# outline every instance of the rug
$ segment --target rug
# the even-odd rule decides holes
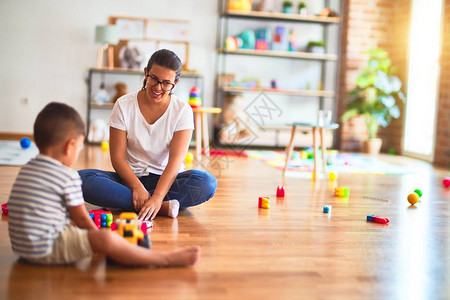
[[[30,147],[26,149],[22,149],[19,141],[0,141],[0,165],[8,165],[21,166],[27,163],[30,159],[35,157],[39,152],[37,146],[33,143],[31,143]]]
[[[327,155],[327,172],[343,173],[362,174],[403,174],[411,172],[407,167],[390,163],[374,157],[369,157],[355,153],[340,153],[335,151]],[[248,150],[247,150],[246,153],[248,157],[265,162],[268,165],[283,170],[285,162],[285,155],[284,151]],[[296,150],[291,156],[286,173],[286,176],[297,177],[303,177],[302,175],[294,173],[302,173],[312,172],[314,161],[310,158],[302,158]],[[316,164],[321,171],[322,163],[321,154]]]

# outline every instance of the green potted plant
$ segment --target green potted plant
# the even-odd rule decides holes
[[[301,1],[300,3],[299,1],[298,8],[298,14],[302,15],[303,16],[307,15],[307,6],[305,2]]]
[[[282,7],[282,12],[285,13],[292,13],[292,9],[293,5],[292,1],[285,0],[284,2],[283,0]]]
[[[310,41],[307,43],[306,50],[307,52],[318,53],[324,53],[325,51],[325,45],[323,41]]]
[[[380,125],[386,127],[390,124],[391,120],[400,116],[400,111],[397,105],[399,101],[405,102],[406,98],[401,90],[402,84],[399,78],[393,74],[393,70],[390,58],[387,52],[378,48],[368,50],[369,57],[367,66],[363,69],[361,74],[356,79],[356,85],[348,94],[350,101],[346,104],[347,110],[341,118],[344,122],[355,116],[363,116],[367,127],[368,135],[368,139],[366,143],[366,152],[373,154],[378,153],[381,147],[382,140],[377,138],[377,133]]]

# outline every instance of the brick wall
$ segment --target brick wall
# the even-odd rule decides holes
[[[388,51],[399,76],[404,84],[406,83],[407,65],[405,54],[407,50],[410,13],[410,0],[346,0],[343,6],[343,14],[341,53],[343,57],[341,61],[340,71],[338,117],[345,113],[345,105],[348,101],[346,97],[346,92],[353,88],[355,80],[367,62],[367,56],[364,52],[371,48],[378,47]],[[355,118],[341,125],[337,144],[340,149],[346,151],[361,151],[362,143],[367,137],[366,127],[362,118]],[[379,135],[383,140],[382,150],[393,148],[399,153],[402,145],[403,127],[404,122],[401,118],[393,121],[387,130],[380,127]],[[405,112],[402,106],[400,111]]]
[[[434,161],[436,165],[450,168],[450,0],[445,0],[444,10],[443,25],[442,50],[441,51],[441,70],[439,88],[438,113],[435,154]]]

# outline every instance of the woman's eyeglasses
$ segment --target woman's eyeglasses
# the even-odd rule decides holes
[[[174,88],[175,84],[169,81],[159,81],[159,78],[153,75],[148,74],[146,75],[147,79],[147,82],[152,88],[159,84],[160,84],[161,88],[164,92],[170,91]]]

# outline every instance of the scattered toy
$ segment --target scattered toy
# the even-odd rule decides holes
[[[323,209],[323,213],[330,213],[331,212],[331,208],[333,207],[329,206],[324,206]]]
[[[269,209],[270,207],[270,198],[268,197],[259,197],[258,202],[258,207],[260,208]]]
[[[349,197],[350,189],[347,187],[336,187],[335,190],[335,196],[339,197],[343,197],[345,198]]]
[[[382,224],[386,224],[389,223],[389,219],[387,218],[382,217],[374,215],[368,215],[366,220],[368,221],[366,222],[373,222]]]
[[[278,186],[277,189],[276,196],[279,197],[285,197],[285,186]]]

